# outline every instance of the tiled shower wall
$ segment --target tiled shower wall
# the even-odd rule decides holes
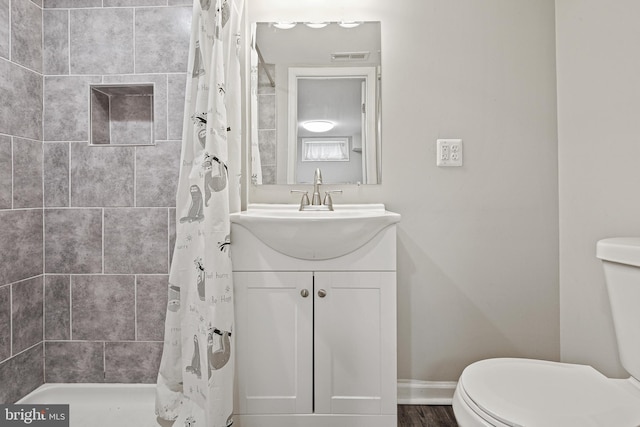
[[[2,262],[0,269],[0,369],[0,401],[12,401],[43,381],[48,382],[155,382],[161,351],[169,265],[175,227],[175,195],[178,172],[191,12],[191,0],[43,0],[42,9],[28,0],[0,0],[0,20],[6,19],[5,5],[11,8],[10,20],[16,20],[15,10],[27,2],[39,19],[33,26],[37,34],[24,43],[30,46],[43,39],[40,64],[32,71],[21,57],[0,58],[0,66],[17,75],[7,80],[1,73],[0,89],[12,93],[14,106],[6,108],[3,96],[1,124],[10,123],[13,127],[0,130],[0,247]],[[154,124],[155,146],[89,146],[88,84],[95,83],[134,83],[154,83]],[[30,365],[38,366],[33,384],[18,387]],[[6,57],[2,39],[6,37],[0,24],[0,56]],[[26,114],[39,105],[42,110],[33,118]],[[26,73],[39,83],[24,82]],[[12,326],[13,334],[7,334],[5,326]],[[21,120],[15,112],[24,110]],[[26,132],[34,122],[35,131]]]
[[[155,382],[161,352],[170,254],[174,227],[176,186],[178,174],[191,13],[191,6],[176,6],[173,0],[99,0],[45,1],[43,15],[44,49],[44,181],[45,365],[45,382]],[[88,146],[88,85],[94,83],[135,83],[154,83],[154,124],[155,146]]]
[[[0,0],[0,402],[10,402],[43,383],[43,201],[42,178],[42,103],[43,95],[42,24],[41,4],[27,0]]]
[[[258,109],[258,142],[259,146],[262,171],[262,184],[277,184],[277,156],[276,149],[277,143],[276,122],[277,118],[276,97],[275,87],[271,85],[271,82],[266,72],[275,80],[275,72],[276,68],[274,64],[264,64],[260,63],[258,66],[258,85],[257,89]]]

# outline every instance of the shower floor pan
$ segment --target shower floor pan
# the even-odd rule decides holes
[[[168,427],[172,424],[157,419],[154,412],[155,384],[57,384],[49,383],[41,386],[17,402],[21,404],[69,404],[70,420],[70,427]]]

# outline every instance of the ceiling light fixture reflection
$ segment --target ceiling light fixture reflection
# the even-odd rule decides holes
[[[328,25],[328,23],[326,22],[307,22],[304,24],[310,28],[317,29],[322,28]]]
[[[361,22],[351,21],[343,21],[338,23],[339,26],[345,28],[353,28],[357,27],[362,24]]]
[[[326,132],[334,128],[336,126],[333,122],[321,120],[312,120],[314,121],[309,121],[302,123],[303,128],[308,131],[317,133]]]
[[[278,23],[274,23],[273,26],[279,29],[287,30],[288,29],[294,28],[297,24],[296,22],[276,22]]]

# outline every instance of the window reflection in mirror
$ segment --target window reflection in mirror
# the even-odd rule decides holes
[[[380,22],[360,22],[347,28],[336,23],[330,23],[320,28],[312,28],[300,22],[288,29],[279,29],[276,23],[255,23],[252,28],[251,111],[251,136],[252,180],[253,184],[294,184],[312,182],[314,168],[322,167],[324,183],[357,184],[375,184],[380,182]],[[324,129],[307,129],[320,124]],[[348,153],[338,155],[345,147]]]

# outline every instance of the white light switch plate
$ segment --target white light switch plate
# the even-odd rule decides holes
[[[444,167],[458,167],[463,165],[463,148],[461,139],[437,139],[437,166]]]

